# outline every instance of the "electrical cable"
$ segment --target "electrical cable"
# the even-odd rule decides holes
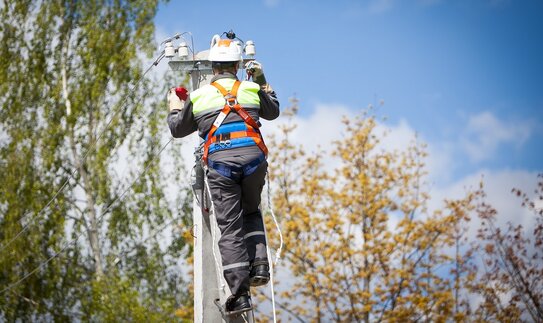
[[[85,231],[81,231],[77,236],[68,242],[57,252],[50,257],[21,278],[15,282],[9,285],[0,291],[0,295],[10,290],[21,283],[39,270],[43,269],[46,265],[65,251],[71,245],[78,241]],[[122,200],[131,187],[135,184],[148,169],[152,166],[152,162],[155,158],[159,157],[168,145],[173,141],[173,136],[160,150],[148,163],[148,164],[145,168],[120,195],[111,202],[106,209],[102,212],[98,218],[99,222],[105,215],[113,206],[116,202]]]
[[[139,243],[139,245],[143,245],[144,244],[151,239],[156,236],[168,227],[178,219],[174,217],[174,218],[164,224],[160,227],[156,229],[151,233],[150,232],[149,236]],[[125,257],[126,255],[134,250],[139,246],[137,245],[134,246],[120,252],[119,252],[113,262],[113,265],[116,265],[121,259],[121,257]]]
[[[2,252],[31,227],[35,224],[38,219],[43,216],[43,212],[49,208],[49,207],[64,189],[79,170],[75,167],[68,177],[45,206],[26,224],[23,227],[14,237],[0,247],[0,253]],[[126,96],[113,115],[106,124],[103,130],[98,135],[95,140],[83,155],[82,160],[84,162],[91,151],[95,150],[97,142],[99,141],[114,120],[125,106],[129,96]],[[134,93],[134,92],[146,75],[153,67],[157,65],[164,56],[164,52],[162,52],[147,70],[143,73],[134,86],[130,89],[130,93]],[[21,217],[21,220],[31,214],[30,212]]]

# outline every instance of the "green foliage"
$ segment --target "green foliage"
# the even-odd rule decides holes
[[[2,175],[0,192],[0,289],[10,286],[42,264],[47,264],[0,296],[0,317],[4,319],[43,320],[158,321],[171,320],[183,295],[179,270],[175,270],[179,257],[191,256],[178,226],[190,226],[191,196],[177,166],[165,172],[163,156],[170,155],[174,165],[181,165],[179,147],[172,145],[159,156],[164,140],[166,110],[162,101],[165,88],[145,78],[140,55],[151,55],[156,45],[152,41],[157,1],[36,1],[7,0],[0,7],[0,36],[4,45],[0,49],[0,171]],[[170,182],[177,184],[176,194],[166,194]]]

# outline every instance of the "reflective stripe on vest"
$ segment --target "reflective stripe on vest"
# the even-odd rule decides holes
[[[237,94],[238,90],[243,83],[237,80],[235,80],[230,91],[228,91],[219,84],[214,82],[210,85],[217,88],[223,96],[223,99],[226,101],[221,111],[214,122],[206,137],[206,140],[204,146],[203,161],[207,164],[208,155],[210,151],[210,146],[218,141],[219,141],[219,148],[224,149],[235,148],[226,146],[226,137],[230,140],[234,139],[251,138],[254,142],[262,151],[267,156],[268,149],[265,145],[259,130],[259,126],[255,120],[243,109],[237,100]],[[228,132],[223,131],[216,135],[217,130],[221,128],[223,122],[231,111],[233,111],[238,114],[244,121],[246,129],[242,129],[238,131]],[[224,142],[224,147],[221,147],[220,143]]]

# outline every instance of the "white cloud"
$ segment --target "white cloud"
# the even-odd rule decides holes
[[[498,222],[502,225],[509,221],[529,227],[533,222],[533,217],[530,212],[520,207],[520,202],[511,192],[511,188],[518,188],[531,193],[535,187],[537,173],[520,170],[479,170],[472,173],[451,183],[452,170],[457,166],[457,152],[464,143],[444,142],[430,142],[416,133],[406,120],[401,120],[397,125],[387,125],[379,124],[376,129],[378,135],[387,132],[387,136],[382,138],[381,147],[386,150],[403,150],[415,140],[428,144],[428,156],[426,160],[432,198],[430,209],[435,209],[441,206],[444,198],[461,198],[467,190],[477,188],[482,177],[483,178],[488,202],[498,210],[499,215]],[[307,117],[296,116],[293,121],[298,127],[292,136],[294,142],[301,145],[309,152],[317,150],[319,146],[326,151],[330,151],[332,141],[341,139],[343,126],[341,122],[342,116],[353,116],[353,111],[344,106],[337,104],[319,104],[311,115]],[[521,124],[506,124],[487,112],[475,116],[470,119],[466,128],[467,133],[476,138],[477,142],[487,148],[479,148],[488,152],[495,150],[497,145],[503,142],[507,143],[522,144],[530,134],[530,129]],[[286,120],[281,120],[265,123],[263,129],[265,134],[278,133],[277,124]],[[325,154],[325,164],[327,169],[332,169],[340,164],[334,159],[329,154]]]
[[[495,208],[498,212],[497,219],[498,226],[504,227],[508,221],[516,225],[522,224],[524,228],[532,228],[535,218],[531,212],[526,209],[521,207],[521,200],[512,194],[512,189],[516,188],[520,189],[528,194],[533,194],[535,188],[537,183],[537,173],[523,170],[480,170],[464,177],[449,185],[441,187],[436,186],[431,189],[432,198],[430,206],[431,210],[439,208],[445,198],[449,199],[462,198],[468,191],[472,191],[478,188],[482,179],[484,184],[484,189],[487,195],[486,202]],[[473,218],[469,234],[473,239],[480,224],[479,219]]]
[[[407,120],[403,119],[394,125],[379,123],[375,129],[377,136],[382,139],[379,148],[388,151],[398,150],[402,151],[417,140],[421,143],[428,144],[426,163],[430,181],[435,182],[449,181],[452,174],[451,169],[455,168],[454,159],[454,151],[455,147],[451,144],[430,142],[416,133]],[[355,112],[345,106],[338,104],[318,104],[312,114],[308,117],[296,116],[293,121],[297,128],[292,135],[293,142],[302,146],[308,153],[315,152],[320,148],[326,152],[331,152],[333,141],[342,139],[345,135],[342,120],[343,116],[353,116]],[[286,119],[279,119],[270,122],[264,121],[262,131],[267,138],[271,133],[280,136],[279,125],[286,122]],[[339,161],[331,157],[330,153],[325,153],[324,162],[327,170],[331,170],[340,165]]]
[[[458,160],[455,155],[454,150],[455,148],[453,144],[444,142],[432,142],[428,144],[428,156],[426,162],[430,182],[448,182],[452,179],[453,171],[458,167]]]
[[[376,130],[379,138],[380,136],[382,139],[381,143],[382,143],[381,147],[385,150],[390,151],[397,150],[399,151],[403,150],[411,144],[415,140],[416,136],[416,132],[411,127],[405,119],[401,119],[398,125],[394,125],[390,126],[382,124],[379,124]]]
[[[333,141],[341,139],[344,134],[343,131],[342,117],[346,115],[352,115],[352,112],[345,106],[337,104],[318,104],[315,108],[314,112],[308,117],[297,116],[292,120],[297,127],[292,134],[293,142],[302,146],[306,152],[310,153],[321,150],[330,151],[331,145]],[[279,125],[286,123],[286,119],[281,118],[270,122],[263,121],[262,133],[266,136],[273,134],[280,136]],[[326,154],[323,161],[327,168],[330,169],[338,165],[339,162],[331,157],[330,154]],[[268,148],[273,149],[273,147]]]
[[[530,137],[533,127],[531,123],[526,121],[513,123],[500,120],[491,113],[487,111],[470,117],[466,126],[461,136],[462,148],[472,162],[478,162],[493,158],[499,146],[505,144],[512,144],[516,148],[520,148],[525,141]]]
[[[431,142],[415,131],[409,124],[407,120],[401,119],[397,125],[390,125],[378,124],[377,131],[378,136],[382,138],[381,147],[386,150],[390,151],[395,150],[401,151],[418,141],[418,143],[427,144],[426,150],[428,154],[425,160],[426,166],[429,176],[430,182],[443,182],[451,180],[452,171],[456,166],[454,162],[454,146],[448,143],[438,142]],[[386,137],[384,135],[386,131]]]

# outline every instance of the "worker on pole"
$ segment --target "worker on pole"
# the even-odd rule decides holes
[[[216,34],[212,40],[209,55],[214,75],[209,85],[205,85],[189,94],[183,105],[172,88],[168,94],[170,112],[167,120],[173,137],[183,137],[197,131],[204,142],[203,160],[216,219],[221,233],[219,244],[223,268],[223,274],[232,294],[227,300],[224,309],[229,314],[236,314],[252,309],[249,291],[250,286],[259,286],[267,284],[270,277],[264,225],[260,208],[261,196],[267,170],[267,148],[261,135],[259,118],[273,120],[279,116],[279,104],[275,93],[267,82],[260,63],[253,61],[245,66],[248,74],[252,75],[253,81],[239,81],[236,74],[242,61],[240,45],[230,39],[222,39]]]

